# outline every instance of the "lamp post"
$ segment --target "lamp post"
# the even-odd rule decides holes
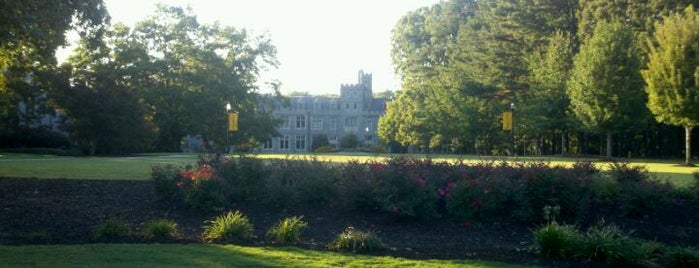
[[[228,117],[231,110],[231,105],[229,101],[225,106],[226,112],[226,123],[227,121],[226,130],[226,144],[225,153],[228,154],[229,152],[229,133],[230,125],[229,127],[230,121]]]
[[[365,145],[368,149],[369,145],[369,131],[370,129],[368,125],[365,129]]]
[[[514,124],[515,117],[514,113],[515,109],[515,104],[516,103],[512,102],[510,104],[510,109],[512,113],[512,124],[510,134],[510,148],[511,154],[512,156],[516,156],[514,144],[514,133],[515,129]]]

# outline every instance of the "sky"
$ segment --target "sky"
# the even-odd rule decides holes
[[[122,22],[131,26],[152,14],[158,2],[173,6],[190,6],[200,22],[208,24],[218,21],[223,25],[246,29],[255,34],[267,34],[277,49],[277,58],[280,63],[278,67],[262,74],[259,85],[263,93],[272,91],[263,83],[277,80],[282,83],[282,93],[299,92],[307,92],[311,94],[339,94],[341,84],[356,83],[359,69],[372,74],[374,92],[399,89],[400,81],[394,73],[390,55],[391,47],[391,32],[398,20],[408,12],[419,8],[436,4],[440,0],[161,0],[104,0],[113,22]]]

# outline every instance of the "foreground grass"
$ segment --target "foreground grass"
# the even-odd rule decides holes
[[[150,178],[152,165],[172,164],[177,165],[195,164],[198,156],[194,154],[158,154],[128,157],[64,157],[20,154],[0,154],[0,177],[41,178],[95,179],[114,180],[120,179],[135,180],[146,180]],[[692,172],[699,172],[699,167],[688,167],[677,165],[683,161],[659,160],[632,160],[622,159],[636,166],[644,166],[652,173],[661,179],[667,179],[679,187],[687,187],[693,183]],[[588,160],[595,161],[591,159],[558,158],[554,157],[519,157],[515,158],[447,155],[412,155],[416,157],[428,157],[438,161],[477,163],[483,161],[542,161],[553,165],[570,166],[577,161]],[[256,154],[252,156],[264,159],[315,159],[325,162],[343,163],[350,161],[368,162],[385,160],[390,155],[362,154]],[[597,165],[603,169],[609,166],[606,162],[598,162]]]
[[[504,263],[470,260],[411,260],[391,257],[356,255],[327,252],[312,251],[293,248],[244,247],[231,245],[165,244],[89,244],[87,245],[58,245],[0,246],[0,261],[3,267],[475,267],[533,267],[508,264]]]

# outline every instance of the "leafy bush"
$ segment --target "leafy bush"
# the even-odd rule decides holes
[[[602,222],[590,228],[585,234],[577,255],[581,259],[618,266],[637,266],[646,261],[644,252],[640,242],[624,233],[616,225],[606,225]]]
[[[352,227],[347,227],[342,233],[338,235],[336,239],[328,247],[333,250],[343,251],[362,252],[368,252],[378,250],[384,247],[381,241],[374,233],[356,230]]]
[[[178,185],[182,184],[182,179],[180,176],[181,168],[169,164],[162,166],[156,165],[152,167],[152,171],[151,176],[154,182],[156,194],[157,194],[160,200],[167,201],[175,201],[181,198],[182,191]]]
[[[372,187],[367,190],[373,190],[373,197],[375,202],[380,205],[382,210],[401,216],[429,219],[438,216],[436,205],[439,196],[435,190],[435,182],[431,177],[430,160],[423,160],[403,158],[390,158],[381,169],[370,169],[371,173],[368,177],[369,183]]]
[[[122,237],[128,235],[129,231],[129,226],[121,220],[114,219],[110,219],[105,222],[99,225],[95,230],[95,237],[98,238],[106,238],[106,239]]]
[[[294,245],[299,243],[300,241],[301,234],[304,228],[306,228],[308,224],[302,220],[303,216],[297,217],[286,218],[280,221],[275,225],[270,228],[266,234],[266,239],[270,242],[274,244],[283,245]]]
[[[178,237],[179,235],[178,225],[174,221],[165,219],[159,219],[144,223],[144,236],[149,239],[160,240],[172,239]]]
[[[542,256],[549,258],[558,258],[571,257],[575,252],[576,248],[582,241],[582,236],[578,231],[576,227],[571,225],[561,225],[554,221],[553,221],[534,231],[534,242]]]
[[[205,241],[220,242],[234,242],[238,240],[246,240],[252,237],[253,231],[253,226],[249,219],[239,211],[232,212],[231,210],[226,213],[219,216],[213,220],[207,222],[203,228],[204,230],[203,237]]]
[[[336,150],[334,147],[330,146],[321,146],[313,150],[314,153],[328,153],[332,152]]]
[[[177,184],[182,190],[184,194],[184,203],[190,207],[204,211],[222,210],[228,202],[224,187],[220,179],[216,176],[214,168],[210,165],[206,164],[200,164],[195,170],[185,170],[180,173],[181,181]]]

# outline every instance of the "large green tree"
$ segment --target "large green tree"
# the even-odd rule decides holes
[[[663,22],[656,24],[656,30],[649,42],[649,58],[646,69],[641,72],[647,85],[645,89],[648,95],[648,107],[658,122],[685,127],[685,164],[691,165],[691,133],[693,128],[699,125],[699,16],[692,5],[681,12],[664,18]]]
[[[221,145],[225,140],[226,112],[224,108],[227,103],[231,104],[234,111],[240,114],[240,130],[231,136],[232,143],[254,143],[259,140],[264,140],[275,134],[273,121],[270,115],[257,110],[258,98],[256,81],[262,68],[276,65],[276,50],[267,36],[251,36],[245,31],[216,23],[209,25],[200,24],[189,9],[159,5],[154,15],[137,24],[128,36],[129,41],[117,45],[117,57],[121,57],[122,53],[138,53],[142,47],[147,53],[148,62],[134,72],[140,79],[137,85],[158,130],[157,149],[166,151],[179,150],[181,138],[187,134],[201,134],[206,142],[215,141]]]
[[[562,32],[557,32],[548,39],[548,44],[528,58],[529,74],[528,82],[530,87],[529,91],[521,95],[517,113],[520,121],[520,133],[531,135],[535,138],[537,151],[540,151],[542,136],[560,134],[561,143],[560,148],[562,154],[566,154],[567,144],[566,140],[567,132],[572,128],[572,124],[568,109],[570,101],[566,92],[567,85],[572,67],[573,54],[571,37],[567,34]]]
[[[69,133],[72,140],[89,154],[119,154],[147,151],[152,144],[155,129],[146,113],[144,104],[140,99],[137,89],[131,85],[129,79],[132,75],[132,71],[128,67],[128,63],[136,61],[134,57],[127,59],[114,57],[114,51],[105,45],[94,47],[87,44],[84,38],[74,53],[62,67],[56,83],[54,83],[50,94],[59,112],[64,120],[63,127]],[[124,25],[117,25],[114,30],[107,33],[111,44],[123,37]]]
[[[51,113],[52,108],[47,105],[46,91],[55,73],[56,60],[54,55],[57,48],[66,44],[66,32],[71,29],[76,29],[81,36],[93,41],[91,44],[95,44],[107,23],[109,18],[102,0],[59,0],[55,1],[41,0],[13,1],[4,0],[0,2],[0,138],[16,135],[26,128],[36,125],[42,115]]]
[[[583,43],[579,52],[574,58],[574,64],[567,90],[570,100],[570,108],[583,126],[594,132],[606,135],[606,154],[607,158],[612,158],[612,135],[624,129],[631,128],[643,122],[645,114],[644,99],[642,88],[643,81],[640,74],[640,61],[632,30],[629,26],[616,22],[601,21],[596,24],[592,36]]]

